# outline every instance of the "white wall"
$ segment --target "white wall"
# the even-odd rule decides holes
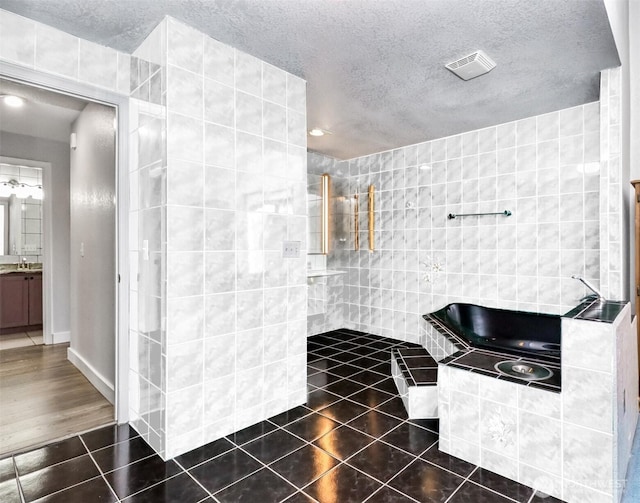
[[[70,241],[71,259],[70,318],[71,336],[70,359],[108,399],[113,400],[115,373],[115,210],[115,150],[114,109],[90,102],[71,127],[77,135],[77,149],[71,151],[70,196]]]
[[[52,283],[54,290],[52,301],[53,309],[51,324],[51,329],[54,334],[66,334],[70,328],[69,294],[70,288],[69,240],[70,236],[69,224],[70,216],[69,204],[70,160],[69,144],[58,142],[33,137],[3,132],[0,135],[0,155],[5,156],[51,163],[51,171],[48,175],[51,180],[51,193],[44,196],[52,198],[52,213],[51,217],[52,227],[52,242],[50,248],[52,260]]]

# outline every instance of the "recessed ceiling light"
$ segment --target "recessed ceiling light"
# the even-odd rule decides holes
[[[332,134],[330,131],[319,128],[313,128],[308,131],[309,135],[317,137],[323,136],[327,134]]]
[[[8,106],[16,108],[23,106],[25,102],[24,98],[12,95],[2,95],[3,102]]]

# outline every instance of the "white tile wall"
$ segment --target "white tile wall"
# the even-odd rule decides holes
[[[123,94],[129,94],[129,55],[118,51],[83,40],[64,32],[10,12],[0,9],[0,60],[68,78],[76,81]]]
[[[339,270],[343,269],[342,253],[352,244],[349,238],[352,214],[352,199],[348,197],[348,161],[341,161],[309,151],[307,155],[308,182],[310,188],[314,181],[318,184],[320,175],[327,172],[331,177],[331,189],[332,199],[330,209],[331,215],[330,252],[327,256],[319,255],[307,255],[308,269],[324,269]],[[344,293],[345,275],[326,277],[322,298],[322,310],[309,311],[307,332],[309,336],[346,327]],[[309,250],[319,250],[319,242],[320,234],[310,220],[309,225]],[[321,294],[313,289],[319,290],[318,286],[310,285],[310,299]],[[310,219],[313,212],[313,206],[310,202],[309,207]],[[312,243],[314,239],[318,241],[314,248]],[[319,307],[316,303],[313,308]]]
[[[166,338],[167,380],[167,457],[171,457],[300,404],[305,401],[306,267],[306,163],[299,157],[306,147],[304,81],[218,42],[168,17],[167,88],[167,308],[168,328]],[[283,259],[281,253],[283,240],[302,241],[302,256],[298,259]],[[273,158],[262,153],[266,151],[283,153]],[[200,306],[190,313],[184,305]],[[185,402],[185,393],[193,397]]]
[[[167,457],[167,391],[169,387],[167,357],[167,330],[186,341],[202,330],[203,307],[190,299],[167,299],[166,290],[167,260],[167,206],[166,108],[161,94],[152,96],[150,83],[164,79],[164,68],[158,63],[165,59],[166,22],[162,22],[148,37],[130,59],[130,131],[130,158],[129,233],[131,278],[130,301],[130,379],[129,414],[132,425],[161,456]],[[176,318],[189,316],[189,323],[179,325]],[[173,316],[166,316],[170,305]],[[175,361],[171,371],[175,372]]]
[[[608,298],[621,299],[626,298],[623,275],[624,253],[623,245],[625,228],[623,206],[623,191],[628,189],[627,180],[622,180],[621,143],[620,129],[621,115],[620,99],[621,93],[621,68],[615,68],[601,71],[600,92],[600,131],[599,144],[601,152],[600,203],[600,234],[601,238],[600,279],[603,294]],[[599,140],[593,137],[592,146]]]
[[[599,150],[595,145],[599,132],[599,106],[598,102],[348,161],[350,186],[347,193],[360,195],[360,252],[353,251],[353,238],[329,260],[348,270],[344,294],[346,327],[405,340],[420,341],[421,315],[455,301],[522,310],[555,313],[567,312],[586,293],[583,287],[569,276],[579,274],[598,284],[600,277],[600,193]],[[375,236],[376,252],[367,251],[367,185],[376,186]],[[510,210],[513,216],[470,217],[448,221],[447,214],[503,211]],[[323,168],[344,169],[345,164],[326,158],[312,161]]]
[[[143,413],[136,425],[163,456],[167,459],[305,402],[306,264],[306,166],[304,148],[289,117],[304,111],[305,82],[220,43],[171,18],[166,18],[132,57],[132,95],[138,108],[138,126],[133,128],[138,166],[139,205],[136,225],[140,272],[146,266],[141,240],[146,238],[159,266],[154,271],[161,275],[158,283],[142,274],[135,301],[138,309],[137,355],[147,347],[145,327],[149,324],[159,336],[161,350],[147,367],[157,368],[160,378],[158,420],[153,426]],[[154,388],[148,377],[137,370],[134,381],[140,384],[131,407],[136,411],[144,406],[135,402]],[[298,259],[283,259],[281,250],[284,239],[302,241],[303,255]],[[158,93],[152,92],[154,77],[159,76]],[[147,281],[155,286],[149,293],[141,290]],[[263,152],[282,152],[274,158]]]

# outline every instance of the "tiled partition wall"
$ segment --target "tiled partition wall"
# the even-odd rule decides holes
[[[130,141],[129,245],[130,249],[130,315],[129,416],[132,425],[157,452],[164,456],[166,451],[166,328],[163,323],[166,318],[166,203],[167,199],[166,180],[167,165],[165,136],[166,126],[166,90],[164,85],[166,50],[166,23],[162,22],[147,38],[131,57]]]
[[[405,340],[419,341],[421,315],[455,301],[479,303],[488,306],[553,313],[567,312],[586,293],[583,287],[569,276],[578,273],[598,285],[600,278],[599,198],[600,185],[599,160],[599,103],[585,105],[360,158],[349,161],[351,193],[360,193],[361,243],[367,240],[366,193],[369,183],[376,186],[375,238],[376,250],[337,251],[333,260],[348,270],[345,298],[347,327]],[[510,209],[512,216],[490,216],[447,219],[449,213],[497,212]]]
[[[171,457],[305,402],[306,266],[306,161],[305,84],[302,80],[214,40],[168,17],[156,33],[162,39],[152,47],[167,47],[162,67],[166,89],[166,183],[159,175],[156,195],[162,202],[159,221],[152,224],[166,233],[166,266],[157,263],[167,292],[160,299],[161,316],[166,316],[166,332],[161,341],[162,358],[152,357],[149,368],[166,363],[160,370],[163,384],[157,406],[164,400],[164,457]],[[296,259],[282,259],[283,240],[301,241],[303,255]],[[166,230],[161,226],[166,212]],[[161,198],[166,185],[166,202]]]
[[[600,104],[601,121],[600,126],[601,170],[600,187],[601,219],[600,225],[601,245],[601,265],[600,280],[603,294],[608,298],[621,299],[626,297],[624,276],[625,250],[626,243],[624,238],[626,206],[623,201],[623,191],[631,191],[627,180],[622,180],[621,143],[620,125],[622,112],[620,107],[621,85],[621,71],[620,67],[601,71]]]

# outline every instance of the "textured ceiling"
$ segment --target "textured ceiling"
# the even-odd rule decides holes
[[[344,159],[449,135],[597,100],[600,70],[620,64],[602,0],[205,0],[0,0],[0,6],[78,36],[131,53],[165,15],[170,15],[222,41],[308,80],[308,126],[326,128],[334,133],[321,138],[309,138],[309,149]],[[464,83],[442,66],[480,48],[498,63],[496,68],[486,75]]]
[[[19,96],[25,99],[24,107],[17,108],[10,108],[0,101],[0,131],[36,137],[55,141],[68,142],[71,129],[71,125],[85,107],[87,102],[73,97],[21,84],[0,78],[0,94],[7,94]]]

